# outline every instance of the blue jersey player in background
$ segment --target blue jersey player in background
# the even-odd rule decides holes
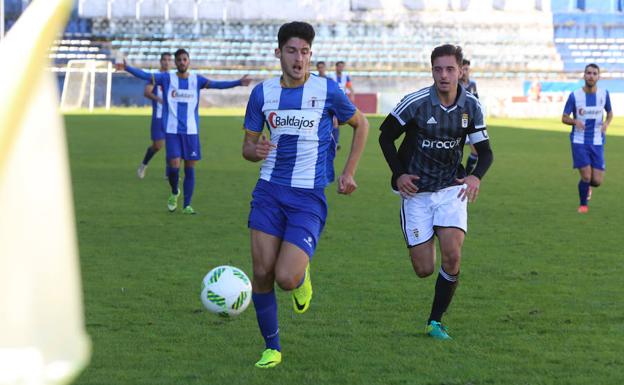
[[[200,90],[204,88],[224,89],[239,86],[248,86],[251,80],[247,75],[236,81],[220,81],[210,80],[200,75],[189,72],[190,62],[189,53],[183,49],[178,49],[174,54],[177,73],[165,73],[151,74],[125,64],[118,64],[118,70],[124,69],[132,75],[145,80],[152,80],[155,85],[163,88],[163,108],[162,123],[165,130],[166,152],[169,166],[168,171],[169,182],[171,186],[171,194],[168,199],[167,208],[172,212],[176,210],[180,190],[178,186],[181,159],[184,159],[185,175],[183,186],[184,192],[184,199],[183,214],[195,214],[195,210],[190,206],[195,183],[195,164],[201,157],[199,134],[199,117],[198,113],[200,94]]]
[[[145,176],[146,170],[149,162],[156,153],[161,149],[164,144],[165,138],[165,132],[162,123],[163,97],[162,86],[156,86],[151,79],[145,86],[144,91],[144,96],[152,101],[151,133],[152,145],[148,147],[141,164],[137,170],[137,176],[142,180]],[[160,67],[159,71],[166,74],[173,66],[172,54],[168,52],[163,52],[160,58]]]
[[[335,82],[309,73],[312,53],[311,48],[315,33],[311,25],[301,22],[291,22],[281,26],[278,33],[278,47],[274,53],[280,60],[282,76],[269,79],[256,86],[251,93],[246,112],[244,126],[243,157],[251,162],[263,161],[259,179],[253,192],[248,224],[251,234],[251,251],[253,263],[253,300],[260,331],[265,341],[265,348],[260,359],[255,365],[260,368],[272,368],[281,362],[281,349],[279,335],[277,305],[274,287],[275,281],[284,290],[292,291],[293,305],[295,313],[303,313],[309,308],[312,295],[312,289],[309,271],[309,262],[314,252],[327,216],[327,207],[324,189],[329,182],[327,178],[327,152],[332,143],[333,117],[352,126],[354,133],[351,149],[344,170],[338,179],[338,193],[351,194],[357,187],[354,175],[368,135],[368,121],[353,105]],[[270,134],[270,142],[262,132],[265,126]]]
[[[600,68],[594,63],[586,65],[584,72],[585,86],[570,94],[564,108],[562,123],[574,126],[570,135],[573,161],[573,168],[579,169],[580,177],[578,187],[580,202],[578,213],[588,213],[588,201],[591,197],[591,188],[600,186],[604,177],[605,168],[604,147],[606,131],[613,118],[613,114],[608,90],[598,88],[597,83],[600,77]],[[603,121],[603,111],[607,112],[607,119]]]

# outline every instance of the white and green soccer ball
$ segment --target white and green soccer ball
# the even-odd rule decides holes
[[[247,308],[251,301],[251,293],[252,289],[251,282],[245,273],[241,270],[235,267],[224,265],[212,269],[204,278],[202,282],[201,299],[202,303],[209,311],[226,317],[239,315]]]

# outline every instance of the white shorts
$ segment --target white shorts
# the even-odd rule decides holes
[[[458,228],[467,233],[467,199],[463,200],[457,197],[461,189],[466,187],[466,185],[459,185],[450,187],[434,192],[428,192],[418,193],[412,197],[402,198],[401,207],[401,227],[408,247],[410,248],[428,241],[434,236],[434,227],[447,227]]]
[[[465,143],[463,144],[468,145],[472,144],[471,143],[470,138],[467,134],[466,136]]]

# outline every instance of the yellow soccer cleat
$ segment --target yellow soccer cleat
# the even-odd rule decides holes
[[[313,292],[311,282],[309,270],[309,263],[306,268],[304,281],[301,286],[297,288],[292,291],[292,295],[294,312],[298,314],[302,314],[308,310],[312,297]]]
[[[282,360],[282,356],[280,351],[273,349],[265,349],[263,352],[261,357],[259,361],[255,363],[255,366],[259,368],[272,368],[279,364]]]

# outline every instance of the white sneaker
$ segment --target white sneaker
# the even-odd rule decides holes
[[[147,165],[142,164],[138,167],[137,172],[137,174],[138,178],[143,179],[145,176],[146,171],[147,167]]]

